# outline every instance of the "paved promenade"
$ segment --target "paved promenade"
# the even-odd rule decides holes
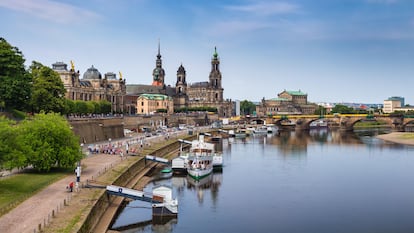
[[[38,229],[39,223],[43,227],[52,217],[52,211],[58,211],[62,208],[64,208],[64,200],[68,201],[72,198],[76,198],[76,192],[70,193],[66,188],[70,182],[76,179],[75,175],[71,175],[60,180],[48,186],[38,193],[19,205],[11,211],[0,218],[0,232],[9,233],[30,233],[39,232]],[[92,178],[92,176],[96,177],[99,172],[106,167],[109,167],[121,161],[120,156],[103,154],[98,154],[82,160],[82,162],[86,167],[82,172],[81,177],[81,181]]]
[[[39,232],[39,224],[43,230],[45,225],[47,226],[52,217],[53,212],[57,213],[64,209],[64,201],[68,202],[77,196],[76,190],[71,193],[66,188],[71,181],[75,181],[76,177],[74,173],[48,186],[16,207],[8,213],[0,217],[0,233],[35,233]],[[120,155],[98,154],[93,154],[82,160],[82,167],[86,167],[82,170],[81,177],[81,182],[95,178],[107,168],[114,166],[122,161]],[[141,141],[142,136],[138,137],[132,137],[115,140],[111,143],[121,143],[130,142],[136,148]],[[161,135],[142,139],[144,142],[144,147],[148,146],[161,140],[165,140],[165,136]],[[171,133],[169,136],[173,139],[180,137],[178,136],[186,135],[187,131],[185,131]],[[105,145],[109,142],[101,142],[100,145]],[[88,147],[85,145],[84,150]]]

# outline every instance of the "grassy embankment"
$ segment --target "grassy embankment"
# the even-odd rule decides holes
[[[17,174],[7,178],[0,179],[0,216],[6,213],[12,209],[20,203],[27,199],[50,184],[69,174],[70,174],[69,170],[57,170],[46,173],[36,173],[34,172]]]
[[[389,125],[387,123],[379,121],[367,121],[363,122],[358,122],[353,126],[356,128],[374,128],[385,127],[389,127]]]

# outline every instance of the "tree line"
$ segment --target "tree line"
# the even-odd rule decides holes
[[[0,116],[0,169],[24,168],[30,166],[41,171],[48,171],[52,168],[57,167],[69,168],[74,166],[82,157],[80,149],[79,138],[75,135],[66,119],[62,114],[104,113],[111,109],[110,103],[104,102],[94,102],[72,101],[65,98],[65,89],[58,73],[34,60],[29,68],[25,68],[25,60],[21,51],[7,42],[4,38],[0,38],[0,110],[12,113],[17,121]],[[29,112],[33,114],[25,114]]]
[[[28,69],[25,68],[25,60],[23,54],[18,48],[11,45],[3,38],[0,38],[0,109],[4,109],[8,111],[16,110],[25,112],[38,113],[42,111],[46,113],[55,112],[63,114],[83,114],[94,113],[98,114],[111,112],[111,105],[109,101],[73,101],[65,98],[66,90],[58,73],[49,67],[44,65],[34,60]]]
[[[55,113],[49,113],[47,114],[42,112],[22,121],[18,122],[9,119],[5,117],[0,117],[0,168],[10,170],[14,168],[24,168],[30,166],[40,171],[48,171],[52,168],[56,167],[71,168],[82,158],[82,153],[79,144],[79,138],[73,132],[67,120],[59,114]]]

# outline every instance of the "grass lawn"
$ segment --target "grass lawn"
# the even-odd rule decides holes
[[[58,171],[53,171],[46,173],[27,173],[17,174],[6,178],[0,179],[0,217],[6,213],[12,209],[20,203],[45,187],[57,180],[69,174],[69,171],[64,171],[60,170]]]
[[[399,137],[402,139],[414,139],[414,133],[405,133]]]

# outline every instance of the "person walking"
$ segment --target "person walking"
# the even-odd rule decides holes
[[[74,183],[72,180],[69,185],[69,191],[72,192],[73,192]]]

